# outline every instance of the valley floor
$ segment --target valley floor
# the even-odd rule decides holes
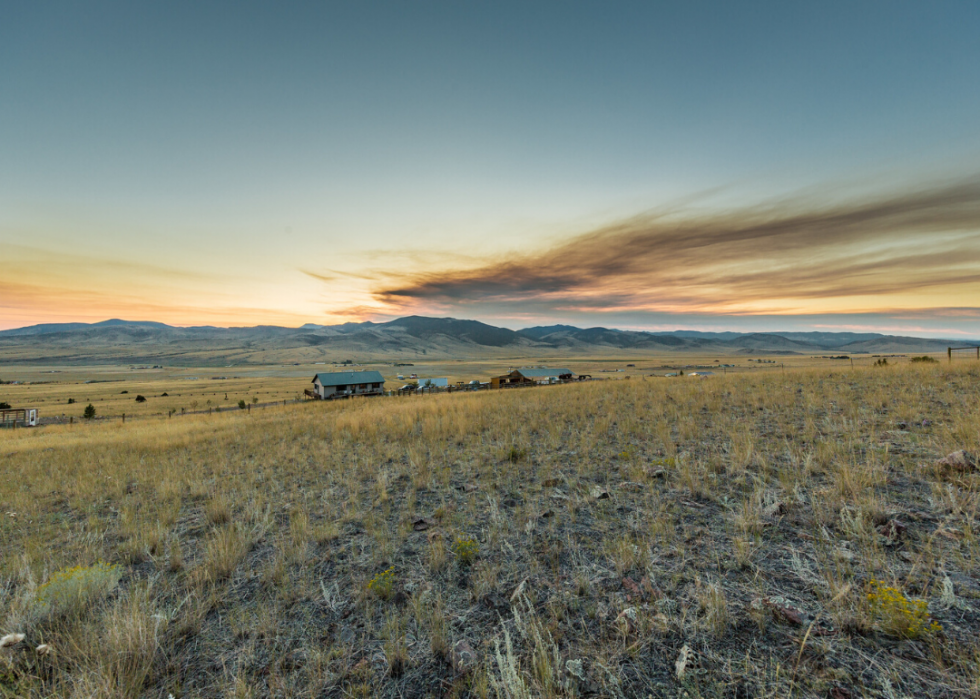
[[[39,697],[587,697],[980,697],[980,548],[977,541],[980,476],[969,454],[936,463],[954,451],[980,452],[980,365],[944,365],[796,370],[676,381],[640,378],[516,391],[292,405],[245,413],[51,427],[0,432],[0,636],[0,695]]]

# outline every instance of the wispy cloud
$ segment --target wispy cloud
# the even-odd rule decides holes
[[[885,308],[969,307],[980,292],[980,177],[972,176],[929,186],[906,188],[841,200],[813,194],[720,213],[700,213],[694,208],[647,213],[577,236],[548,248],[496,256],[477,266],[444,268],[409,274],[381,269],[373,295],[379,306],[392,310],[433,309],[537,313],[561,311],[600,312],[632,310],[678,313],[775,314],[867,312]]]

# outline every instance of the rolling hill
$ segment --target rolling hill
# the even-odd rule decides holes
[[[298,328],[267,326],[223,328],[207,326],[177,327],[155,322],[111,320],[90,324],[81,323],[47,324],[0,331],[0,361],[6,363],[54,364],[147,363],[177,365],[216,365],[327,361],[349,358],[361,360],[389,360],[419,358],[488,358],[614,354],[635,355],[672,353],[739,354],[799,354],[917,352],[943,352],[951,341],[864,333],[703,333],[696,331],[658,332],[627,331],[600,327],[582,328],[566,325],[540,326],[515,331],[472,320],[410,316],[383,323],[365,322],[331,326],[308,324]]]

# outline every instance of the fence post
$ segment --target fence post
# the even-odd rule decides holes
[[[948,363],[951,363],[951,358],[952,348],[950,347],[947,348],[948,358]]]
[[[124,425],[125,421],[125,413],[122,413],[122,422]]]

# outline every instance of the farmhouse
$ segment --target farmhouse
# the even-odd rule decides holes
[[[539,368],[525,368],[514,370],[507,374],[491,378],[491,388],[499,388],[558,383],[572,380],[573,374],[568,368],[554,368],[543,367]]]
[[[379,371],[366,371],[322,373],[316,374],[312,380],[313,390],[307,390],[307,395],[319,399],[333,399],[356,396],[383,395],[385,381]]]

